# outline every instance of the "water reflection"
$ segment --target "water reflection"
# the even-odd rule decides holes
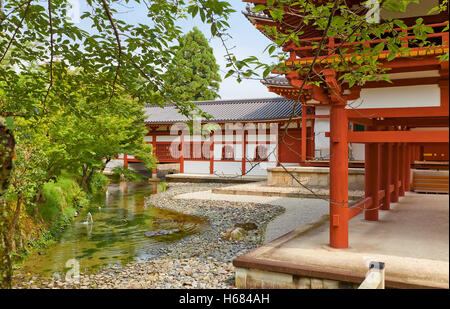
[[[164,210],[150,206],[146,207],[144,202],[146,197],[157,192],[157,185],[120,183],[109,185],[106,193],[97,196],[90,206],[82,210],[79,215],[56,243],[48,248],[43,255],[35,254],[27,259],[24,270],[35,274],[46,275],[56,274],[63,275],[66,261],[75,257],[79,262],[81,272],[91,271],[104,266],[132,261],[144,261],[152,257],[150,249],[162,246],[192,234],[200,232],[208,223],[205,219],[180,213]],[[180,230],[172,234],[147,237],[145,232],[159,230]],[[88,213],[92,213],[92,223],[84,224]]]

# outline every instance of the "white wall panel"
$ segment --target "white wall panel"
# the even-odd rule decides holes
[[[179,141],[181,140],[180,136],[156,136],[156,141],[159,142],[168,142]]]
[[[440,106],[440,89],[438,85],[419,85],[415,86],[390,87],[382,88],[372,88],[362,89],[360,99],[348,102],[352,106],[347,108],[363,109],[368,108],[400,108],[425,107]]]
[[[322,158],[326,159],[329,158],[329,138],[325,136],[325,132],[329,132],[330,130],[330,126],[329,119],[318,118],[315,122],[314,132],[315,136],[315,152],[314,154],[316,158]]]
[[[185,160],[184,163],[184,173],[193,174],[210,174],[210,162],[208,161],[191,161]]]
[[[349,159],[354,160],[365,160],[365,146],[364,144],[354,143],[349,143]]]
[[[240,162],[227,162],[223,161],[221,162],[215,161],[214,164],[214,172],[217,174],[222,175],[220,174],[229,175],[241,175],[242,173],[242,163]]]
[[[270,168],[276,167],[276,163],[274,162],[261,162],[260,164],[256,165],[254,165],[258,162],[251,162],[253,163],[247,162],[246,163],[246,174],[249,175],[263,175],[263,176],[267,175],[267,169]],[[252,170],[252,166],[254,166],[253,168]]]

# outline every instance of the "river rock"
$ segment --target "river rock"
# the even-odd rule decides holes
[[[145,236],[150,237],[156,236],[169,235],[176,233],[180,231],[179,229],[174,229],[172,230],[163,230],[149,231],[145,233]]]
[[[239,228],[241,228],[247,231],[254,230],[256,230],[258,227],[255,223],[251,222],[246,222],[242,223],[236,223],[234,226],[234,227]]]
[[[235,227],[227,231],[223,237],[224,239],[229,241],[234,240],[239,240],[243,238],[247,235],[247,231],[244,229],[239,227]]]

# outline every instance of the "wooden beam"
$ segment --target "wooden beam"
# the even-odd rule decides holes
[[[445,131],[361,131],[356,132],[350,131],[348,133],[348,142],[357,143],[449,143],[449,130]]]
[[[420,107],[414,108],[410,107],[406,108],[381,108],[359,109],[347,109],[347,115],[349,119],[381,118],[408,117],[440,117],[449,116],[449,110],[444,106],[437,107]]]
[[[418,127],[449,127],[449,117],[414,117],[412,118],[389,118],[382,120],[371,120],[370,123],[374,126],[397,126]]]
[[[349,207],[349,220],[354,217],[361,213],[361,212],[367,208],[371,208],[370,207],[372,203],[372,197],[366,197],[366,198],[355,204]]]

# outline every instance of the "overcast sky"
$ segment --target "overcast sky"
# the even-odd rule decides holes
[[[236,12],[230,16],[229,23],[231,27],[229,33],[234,37],[226,42],[228,47],[234,47],[233,52],[239,60],[249,56],[255,56],[266,63],[270,63],[270,59],[263,54],[263,49],[271,42],[251,24],[242,13],[247,4],[239,0],[229,0]],[[273,97],[278,95],[271,93],[257,80],[244,80],[239,84],[233,76],[223,80],[221,84],[219,93],[222,99],[235,99],[256,98]],[[201,30],[209,40],[217,61],[221,68],[220,74],[223,78],[226,73],[226,68],[225,51],[219,38],[212,38],[209,28],[211,26],[202,24],[199,17],[188,20],[182,20],[178,23],[184,32],[189,32],[195,25]],[[129,4],[125,7],[116,7],[120,12],[116,17],[132,24],[140,23],[144,24],[149,23],[145,13],[146,9],[144,5],[141,7]],[[84,0],[79,1],[81,12],[88,8]]]

